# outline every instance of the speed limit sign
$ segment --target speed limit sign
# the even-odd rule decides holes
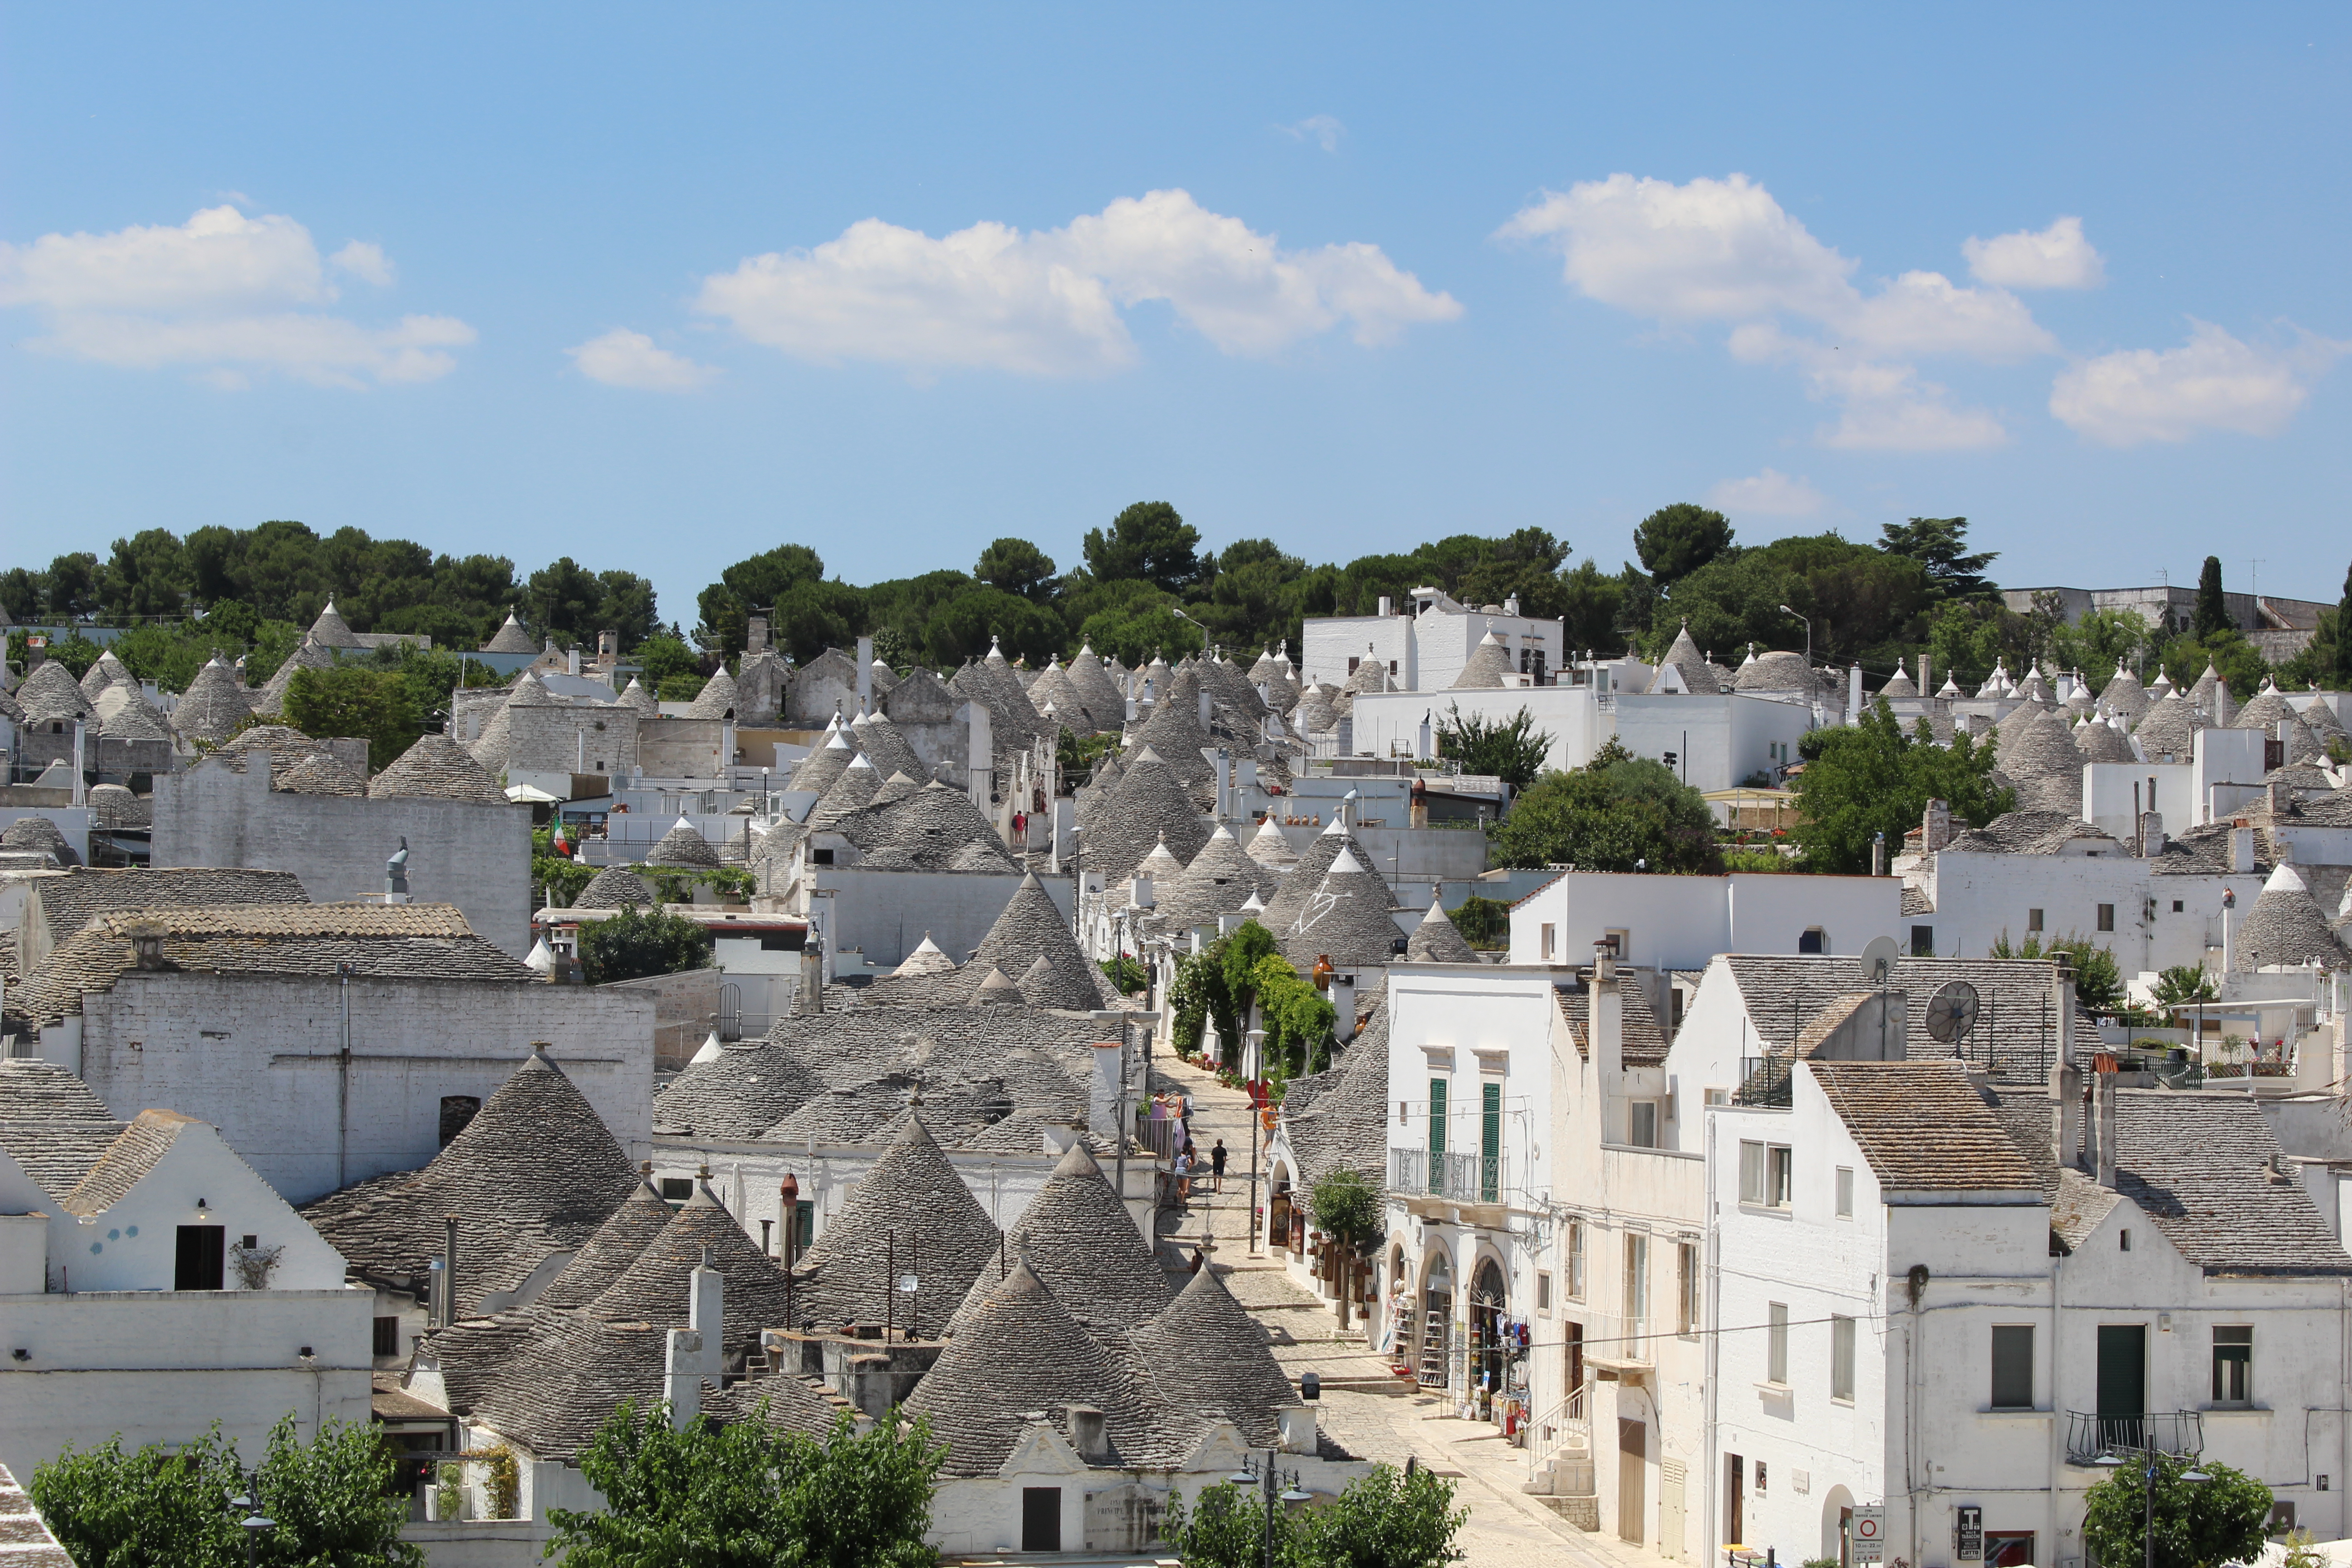
[[[1884,1560],[1885,1510],[1883,1506],[1854,1507],[1850,1522],[1852,1559],[1854,1563],[1878,1563]]]

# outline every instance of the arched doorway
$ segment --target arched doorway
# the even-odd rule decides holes
[[[1295,1220],[1290,1173],[1286,1166],[1276,1165],[1270,1173],[1268,1185],[1267,1236],[1269,1247],[1278,1251],[1291,1247],[1291,1235]]]
[[[1507,1288],[1497,1262],[1489,1257],[1477,1266],[1469,1298],[1471,1343],[1470,1390],[1482,1418],[1495,1418],[1499,1413],[1496,1404],[1508,1393]]]
[[[1413,1351],[1416,1381],[1423,1387],[1445,1388],[1449,1382],[1448,1334],[1452,1319],[1454,1289],[1449,1260],[1442,1249],[1432,1252],[1424,1271],[1417,1331],[1418,1342]]]
[[[1853,1496],[1843,1484],[1831,1488],[1822,1503],[1821,1532],[1821,1557],[1837,1562],[1839,1568],[1852,1568],[1850,1531],[1853,1506]]]
[[[1393,1365],[1409,1365],[1409,1347],[1404,1340],[1412,1315],[1404,1248],[1402,1241],[1391,1241],[1384,1252],[1381,1281],[1381,1296],[1378,1310],[1381,1313],[1373,1342],[1389,1355]]]

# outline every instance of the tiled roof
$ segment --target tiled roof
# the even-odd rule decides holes
[[[1115,731],[1124,726],[1127,702],[1123,691],[1104,668],[1090,646],[1082,646],[1080,652],[1069,662],[1068,678],[1087,710],[1105,730]]]
[[[1273,816],[1269,815],[1249,839],[1245,849],[1253,860],[1273,870],[1295,867],[1300,856],[1292,849]]]
[[[2085,763],[2129,763],[2137,760],[2127,735],[2115,726],[2101,719],[2092,719],[2084,721],[2074,731],[2074,737],[2077,749]]]
[[[367,784],[370,797],[429,797],[513,808],[493,775],[459,744],[443,732],[427,731]]]
[[[87,795],[92,826],[103,831],[147,830],[152,827],[152,797],[135,795],[126,785],[101,784],[89,787]]]
[[[2260,1107],[2252,1098],[2239,1092],[2119,1089],[2116,1094],[2118,1190],[2143,1209],[2166,1237],[2190,1263],[2212,1276],[2352,1276],[2352,1260],[2297,1178],[2273,1176],[2272,1163],[2283,1152]]]
[[[703,1413],[722,1426],[761,1421],[771,1430],[798,1433],[819,1440],[828,1437],[851,1409],[839,1396],[807,1378],[792,1373],[772,1372],[734,1384],[721,1392],[705,1394],[702,1403]]]
[[[85,696],[94,703],[105,690],[117,686],[126,686],[135,691],[138,688],[137,680],[110,648],[103,649],[80,679],[79,685]]]
[[[2245,915],[2236,935],[2237,961],[2249,969],[2302,965],[2315,962],[2328,970],[2352,966],[2352,956],[2330,929],[2328,921],[2294,867],[2282,864],[2272,872],[2263,890]]]
[[[658,701],[652,693],[648,692],[636,677],[633,676],[616,698],[617,705],[629,707],[643,718],[658,717]]]
[[[64,665],[54,660],[47,660],[28,673],[16,689],[12,697],[27,720],[37,722],[92,717],[94,710],[89,698]]]
[[[168,1110],[149,1110],[142,1112],[105,1152],[80,1182],[60,1200],[66,1213],[84,1216],[98,1215],[120,1203],[167,1152],[183,1128],[194,1122],[195,1119]]]
[[[1073,1145],[1009,1232],[997,1257],[985,1260],[948,1328],[952,1334],[970,1322],[1009,1272],[1011,1257],[1017,1254],[1047,1281],[1069,1313],[1098,1335],[1133,1328],[1162,1310],[1171,1300],[1166,1276],[1101,1168],[1082,1146]]]
[[[75,1188],[126,1129],[82,1080],[59,1067],[38,1058],[0,1058],[0,1144],[36,1182],[59,1198]]]
[[[902,773],[914,781],[928,779],[931,773],[898,726],[886,715],[877,711],[854,721],[852,728],[861,750],[872,760],[887,784],[891,775]]]
[[[1351,854],[1360,866],[1371,866],[1374,858],[1335,817],[1301,854],[1289,871],[1281,879],[1272,898],[1267,899],[1262,922],[1278,935],[1288,931],[1344,849]]]
[[[1669,1044],[1652,1007],[1646,986],[1634,976],[1619,976],[1621,1059],[1624,1066],[1657,1065],[1664,1060]],[[1572,984],[1555,986],[1556,1002],[1580,1057],[1590,1057],[1593,1046],[1590,1021],[1591,997],[1588,983],[1580,978]]]
[[[1832,1062],[1814,1059],[1804,1064],[1856,1142],[1883,1188],[1899,1191],[2039,1191],[2040,1183],[2023,1155],[1987,1107],[1958,1061]]]
[[[812,806],[804,824],[810,832],[830,826],[845,815],[872,804],[882,789],[883,776],[869,759],[861,754],[856,756]]]
[[[1290,710],[1287,721],[1294,732],[1309,735],[1326,734],[1336,731],[1339,714],[1332,691],[1318,681],[1303,689],[1298,699]]]
[[[688,707],[688,716],[703,719],[721,719],[739,707],[739,691],[737,680],[722,665],[709,679]]]
[[[2061,1033],[2054,1005],[2053,964],[2042,961],[1905,957],[1897,958],[1889,984],[1906,994],[1908,1050],[1917,1060],[1941,1055],[1949,1049],[1927,1033],[1927,1005],[1942,987],[1956,981],[1969,984],[1979,997],[1979,1019],[1963,1049],[1971,1061],[1990,1060],[1996,1076],[2021,1075],[2043,1082],[2057,1051]],[[1855,988],[1862,970],[1852,956],[1787,956],[1731,954],[1720,958],[1741,990],[1750,1025],[1766,1050],[1786,1052],[1816,1013]],[[2077,1005],[2076,1038],[2095,1039],[2095,1025]]]
[[[954,961],[935,944],[930,931],[927,930],[919,942],[892,972],[892,977],[912,977],[939,974],[951,971],[956,967]]]
[[[136,686],[114,687],[102,691],[94,703],[101,733],[116,741],[170,741],[173,735],[169,721],[161,710],[145,701]]]
[[[2231,823],[2223,821],[2205,824],[2168,838],[2163,852],[2148,859],[2151,876],[2229,874],[2232,873]],[[2267,876],[2277,864],[2267,834],[2258,829],[2254,833],[2254,872]]]
[[[1490,630],[1476,646],[1452,684],[1453,689],[1499,689],[1507,684],[1506,677],[1515,673],[1510,652],[1497,634]]]
[[[1689,633],[1686,623],[1681,626],[1663,659],[1649,689],[1654,693],[1664,689],[1661,683],[1665,669],[1670,667],[1675,669],[1688,692],[1706,695],[1720,694],[1723,689],[1722,673],[1704,658]]]
[[[273,767],[271,781],[272,791],[296,794],[361,798],[368,794],[365,771],[330,752],[318,751],[303,758],[281,772]]]
[[[2119,663],[2116,671],[2099,694],[2099,700],[2106,709],[2122,713],[2127,724],[2138,722],[2151,704],[2151,700],[2138,678]]]
[[[309,637],[323,647],[331,647],[353,648],[362,646],[330,598],[308,633]]]
[[[1273,892],[1277,876],[1253,858],[1223,825],[1218,824],[1204,845],[1178,873],[1153,886],[1157,905],[1156,924],[1180,932],[1194,925],[1213,922],[1220,915],[1238,910],[1255,891],[1263,899]]]
[[[668,1225],[659,1228],[608,1288],[582,1309],[583,1315],[614,1323],[644,1322],[657,1328],[688,1327],[691,1271],[706,1263],[723,1279],[724,1351],[732,1357],[758,1349],[760,1329],[785,1325],[790,1310],[784,1272],[761,1250],[703,1181],[699,1182]]]
[[[377,1182],[353,1202],[335,1194],[304,1207],[306,1215],[361,1279],[405,1289],[426,1275],[430,1259],[444,1252],[446,1217],[459,1219],[458,1294],[467,1307],[488,1293],[512,1289],[551,1253],[580,1250],[638,1184],[639,1173],[594,1109],[551,1058],[535,1052],[482,1106],[469,1123],[422,1169],[405,1179]]]
[[[887,1311],[900,1327],[914,1323],[919,1335],[938,1336],[985,1265],[993,1262],[1003,1237],[916,1112],[910,1111],[883,1155],[852,1190],[846,1202],[808,1251],[799,1270],[798,1310],[824,1324],[883,1321]],[[890,1301],[895,1284],[890,1272],[894,1250],[898,1273],[917,1275],[920,1299]]]
[[[14,998],[27,1016],[45,1023],[81,1012],[83,994],[111,990],[120,976],[137,967],[131,935],[137,926],[161,927],[165,970],[278,975],[333,975],[346,963],[363,977],[541,984],[541,975],[472,932],[455,905],[274,904],[123,911],[104,914],[58,945]]]
[[[1165,695],[1156,702],[1150,716],[1129,740],[1126,749],[1131,756],[1146,747],[1153,750],[1178,779],[1186,783],[1214,779],[1216,767],[1202,752],[1215,742],[1199,722],[1200,679],[1195,673],[1188,669],[1172,677]]]
[[[53,943],[78,933],[100,914],[136,910],[193,909],[270,904],[307,904],[310,899],[293,872],[240,868],[171,868],[75,869],[63,876],[42,879],[29,887]]]
[[[1323,1073],[1294,1079],[1286,1096],[1282,1114],[1284,1129],[1300,1165],[1299,1188],[1309,1189],[1324,1176],[1340,1169],[1353,1169],[1377,1184],[1386,1178],[1389,1018],[1385,991],[1381,990],[1354,1040],[1343,1047],[1337,1065]]]
[[[2135,728],[2134,736],[2144,760],[2158,761],[2169,756],[2188,761],[2193,750],[2193,732],[2210,722],[2176,690],[2152,704]]]
[[[14,1476],[4,1467],[0,1467],[0,1542],[6,1542],[6,1560],[12,1568],[75,1568],[70,1558]],[[0,612],[0,626],[6,624],[5,610]]]
[[[823,796],[844,773],[857,752],[855,733],[836,728],[795,765],[784,787],[794,792],[806,791]]]
[[[2111,840],[2105,832],[2069,811],[2031,811],[2020,809],[1994,818],[1982,828],[1967,830],[1956,836],[1947,849],[1965,853],[1996,853],[2051,855],[2059,854],[2066,844],[2080,839]]]
[[[494,636],[477,651],[488,653],[515,654],[530,654],[539,651],[530,634],[520,623],[513,612],[509,613]]]
[[[255,713],[274,716],[281,714],[287,691],[297,673],[303,669],[328,669],[335,667],[335,658],[326,647],[307,637],[276,669],[255,696],[252,705]]]

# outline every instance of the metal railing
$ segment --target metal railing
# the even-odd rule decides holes
[[[2151,1452],[2172,1455],[2196,1455],[2202,1450],[2201,1415],[2186,1410],[2125,1415],[2068,1412],[2067,1462],[2085,1466],[2105,1456],[2135,1452]]]
[[[1495,1204],[1502,1201],[1504,1175],[1502,1156],[1445,1151],[1433,1156],[1425,1149],[1391,1148],[1389,1189],[1402,1195],[1425,1195],[1462,1202]]]
[[[1560,1403],[1531,1423],[1527,1448],[1532,1461],[1539,1465],[1545,1458],[1562,1449],[1591,1451],[1591,1423],[1586,1403],[1587,1386],[1580,1384],[1570,1392]]]
[[[1741,1058],[1739,1083],[1732,1097],[1734,1104],[1749,1107],[1790,1109],[1793,1099],[1793,1058],[1787,1054]]]

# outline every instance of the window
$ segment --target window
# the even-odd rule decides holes
[[[1853,1215],[1854,1191],[1853,1170],[1848,1167],[1837,1167],[1835,1173],[1835,1216],[1841,1218],[1852,1218]]]
[[[1427,1147],[1430,1156],[1432,1181],[1439,1179],[1438,1165],[1446,1147],[1446,1106],[1448,1084],[1444,1079],[1433,1079],[1430,1082],[1430,1105],[1427,1126]]]
[[[693,1195],[694,1183],[691,1178],[665,1177],[660,1179],[659,1188],[661,1196],[667,1203],[682,1204]]]
[[[2185,900],[2174,900],[2171,905],[2171,912],[2178,913],[2185,912]]]
[[[1634,1147],[1654,1148],[1658,1147],[1658,1103],[1654,1100],[1638,1100],[1631,1103],[1630,1143]]]
[[[1782,1209],[1789,1205],[1793,1175],[1793,1154],[1789,1147],[1743,1140],[1740,1148],[1740,1202],[1746,1205]]]
[[[1923,925],[1913,925],[1910,929],[1910,955],[1916,957],[1930,957],[1934,955],[1934,934],[1932,926]]]
[[[1551,1306],[1551,1277],[1549,1273],[1538,1271],[1536,1277],[1536,1307],[1538,1311],[1549,1311]]]
[[[1685,1007],[1685,993],[1680,987],[1674,987],[1669,990],[1669,1031],[1678,1032],[1683,1021]]]
[[[1602,940],[1606,944],[1612,958],[1622,961],[1629,959],[1631,945],[1629,929],[1612,929],[1604,931]]]
[[[2119,1250],[2126,1252],[2131,1250],[2131,1231],[2126,1227],[2119,1230]]]
[[[1699,1300],[1700,1274],[1697,1245],[1685,1242],[1677,1245],[1677,1332],[1687,1335],[1696,1331],[1700,1321]]]
[[[179,1226],[176,1236],[174,1290],[222,1290],[225,1254],[225,1227],[218,1226]]]
[[[1785,1303],[1768,1303],[1768,1382],[1786,1385],[1789,1373],[1789,1310]],[[1758,1489],[1762,1490],[1760,1472]]]
[[[1995,1409],[2032,1409],[2034,1403],[2034,1328],[2031,1325],[1994,1325],[1991,1330],[1991,1367],[1990,1406]]]
[[[1812,926],[1801,932],[1797,947],[1798,954],[1820,954],[1826,952],[1825,934],[1822,928]]]
[[[468,1125],[479,1110],[480,1101],[478,1097],[458,1095],[442,1097],[440,1100],[438,1131],[439,1145],[445,1148]]]
[[[1855,1322],[1852,1317],[1832,1316],[1831,1397],[1851,1404],[1854,1397],[1855,1346]]]
[[[2027,929],[2029,932],[2042,932],[2044,929],[2044,910],[2036,908],[2028,910]]]
[[[1754,1485],[1754,1492],[1760,1497],[1768,1491],[1768,1470],[1767,1462],[1759,1458],[1753,1465]]]
[[[1552,923],[1546,922],[1540,925],[1540,958],[1547,963],[1556,958],[1556,929]]]
[[[2252,1326],[2216,1326],[2212,1330],[2212,1399],[2215,1404],[2244,1405],[2251,1402]]]
[[[2273,1536],[2285,1536],[2296,1529],[2296,1505],[2293,1500],[2273,1501],[2265,1528],[2267,1533]]]
[[[396,1357],[399,1352],[399,1320],[397,1316],[373,1318],[373,1355],[377,1358]]]
[[[2032,1531],[1987,1531],[1984,1534],[1984,1568],[2026,1568],[2039,1561],[2034,1552],[2035,1533]]]
[[[1568,1260],[1566,1287],[1568,1298],[1572,1300],[1585,1300],[1586,1283],[1585,1228],[1580,1222],[1570,1222],[1568,1227],[1567,1248]]]
[[[1502,1110],[1502,1085],[1495,1080],[1481,1083],[1481,1153],[1479,1201],[1491,1205],[1499,1201],[1499,1164]]]
[[[818,847],[812,850],[812,859],[814,864],[823,866],[833,866],[835,862],[835,850],[830,847]]]
[[[1361,661],[1360,656],[1349,656],[1348,662],[1348,669],[1350,676],[1358,670]]]
[[[2112,932],[2116,930],[2115,918],[2115,905],[2111,903],[2101,903],[2096,906],[2096,930],[2101,932]]]
[[[1648,1237],[1630,1233],[1624,1239],[1623,1314],[1631,1330],[1646,1322],[1649,1294],[1648,1266]]]

